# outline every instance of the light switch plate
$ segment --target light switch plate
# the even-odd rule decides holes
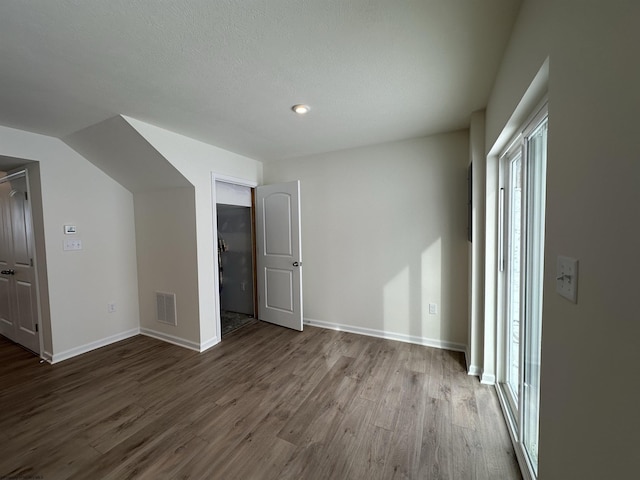
[[[80,239],[74,238],[68,238],[70,239],[65,239],[63,245],[63,250],[66,251],[82,250],[82,242]]]
[[[558,256],[557,261],[556,284],[556,292],[560,295],[574,303],[577,303],[578,273],[578,260],[573,258],[562,256]]]

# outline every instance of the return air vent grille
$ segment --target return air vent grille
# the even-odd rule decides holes
[[[163,323],[175,326],[177,325],[176,304],[176,297],[174,293],[170,293],[156,292],[157,321]]]

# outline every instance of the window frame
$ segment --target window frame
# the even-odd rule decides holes
[[[507,144],[498,157],[498,231],[497,280],[496,379],[496,390],[507,421],[508,427],[518,453],[525,461],[529,478],[537,479],[537,468],[524,445],[523,430],[525,412],[522,406],[524,402],[523,391],[525,363],[525,339],[523,334],[530,315],[529,306],[532,302],[532,293],[538,294],[542,305],[542,288],[535,292],[530,292],[531,276],[536,267],[532,267],[534,261],[540,262],[540,280],[544,274],[544,217],[546,198],[538,203],[538,211],[541,203],[541,219],[534,220],[531,206],[535,200],[530,196],[534,193],[530,179],[531,171],[529,138],[545,123],[548,133],[548,102],[546,97],[537,107]],[[507,312],[508,306],[508,269],[506,263],[506,253],[508,249],[508,233],[509,203],[507,199],[509,183],[508,172],[508,164],[519,155],[521,156],[522,188],[521,206],[520,257],[521,269],[520,273],[519,338],[518,391],[515,399],[508,382],[507,350],[508,346]],[[542,228],[542,239],[535,259],[531,258],[532,240],[528,225],[537,224]],[[546,159],[543,171],[546,178]],[[541,314],[540,311],[540,329],[542,329]],[[546,145],[548,150],[548,136]]]

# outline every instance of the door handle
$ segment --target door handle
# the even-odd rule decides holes
[[[297,267],[302,266],[302,262],[295,261],[292,265],[295,267]]]
[[[11,270],[4,270],[0,271],[1,274],[8,275],[15,275],[15,270],[9,269]]]

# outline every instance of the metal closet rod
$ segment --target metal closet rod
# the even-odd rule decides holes
[[[13,178],[20,176],[24,176],[26,171],[24,170],[20,170],[22,171],[15,172],[13,173],[0,178],[0,183],[4,182]]]

